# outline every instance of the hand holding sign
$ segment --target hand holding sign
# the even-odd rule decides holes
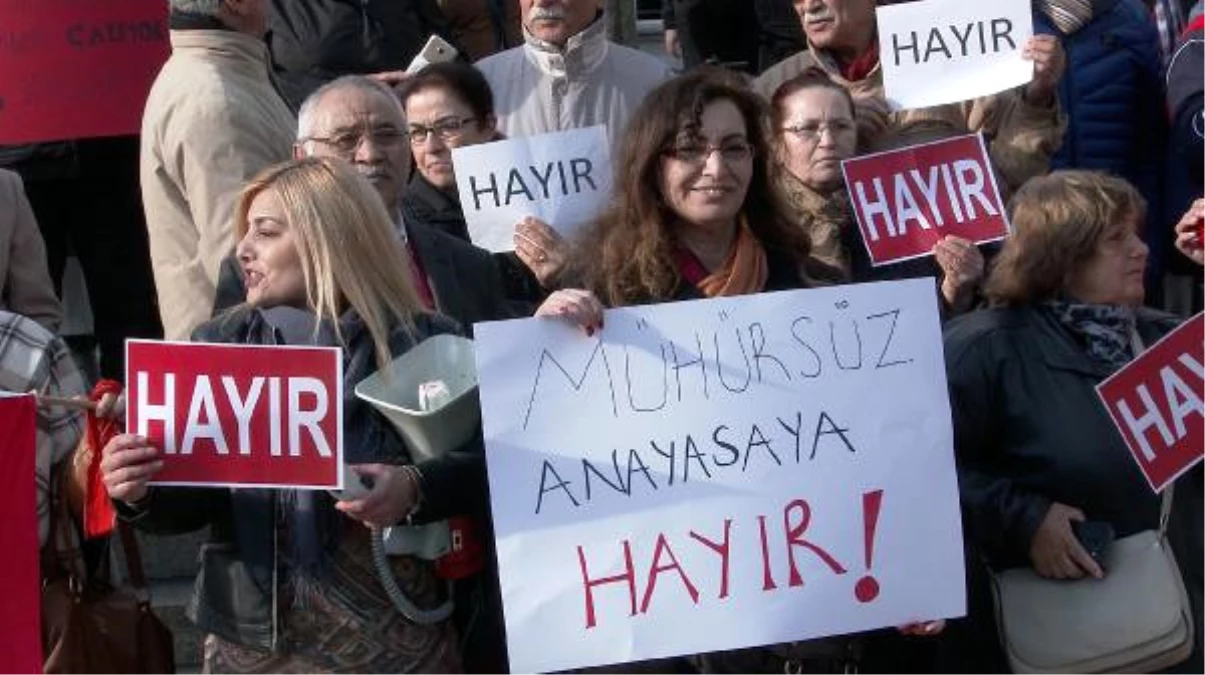
[[[604,126],[586,128],[454,148],[452,154],[460,200],[473,244],[494,252],[512,251],[516,224],[533,216],[567,237],[579,226],[591,220],[602,210],[611,192],[610,146]]]
[[[1035,35],[1028,39],[1022,52],[1022,58],[1034,62],[1034,78],[1026,87],[1025,100],[1036,106],[1047,107],[1053,104],[1055,94],[1065,68],[1065,54],[1061,44],[1057,37],[1049,35]]]
[[[554,286],[567,261],[569,248],[564,239],[547,224],[537,218],[527,217],[515,226],[514,242],[516,255],[535,274],[542,288],[549,288]]]
[[[1097,386],[1097,392],[1150,485],[1157,492],[1202,460],[1205,449],[1205,398],[1201,395],[1205,382],[1205,314],[1197,314],[1158,341],[1139,356]]]
[[[992,2],[968,2],[964,0],[926,0],[880,7],[876,11],[879,41],[882,52],[881,64],[886,98],[895,109],[915,109],[954,103],[992,94],[1029,82],[1034,77],[1034,66],[1021,54],[1033,32],[1030,0],[996,0]],[[1046,54],[1045,45],[1033,53],[1035,62]]]
[[[937,262],[943,272],[942,293],[949,305],[958,311],[968,308],[973,298],[974,287],[983,276],[985,261],[977,247],[969,240],[956,236],[946,236],[934,246],[933,251]]]
[[[590,291],[579,289],[562,289],[551,294],[535,312],[534,317],[553,317],[562,319],[583,329],[588,336],[592,337],[596,330],[603,329],[604,306]]]
[[[963,289],[982,274],[982,259],[970,244],[1000,240],[1008,233],[1008,224],[990,160],[981,135],[969,135],[846,160],[841,164],[856,219],[873,265],[879,265],[935,254],[951,282],[949,301],[960,295]]]
[[[121,434],[112,438],[103,451],[103,458],[100,466],[106,490],[112,499],[131,504],[139,501],[146,497],[149,488],[148,484],[163,467],[163,462],[160,458],[160,451],[151,445],[146,438],[132,434]]]

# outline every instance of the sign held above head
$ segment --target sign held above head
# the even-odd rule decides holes
[[[936,106],[964,101],[1000,92],[1029,82],[1033,76],[1033,64],[1021,57],[1026,42],[1033,34],[1031,0],[994,0],[990,2],[962,0],[924,0],[915,2],[878,7],[876,12],[885,98],[894,109],[903,110]]]
[[[546,223],[565,238],[598,215],[611,195],[612,174],[609,145],[605,126],[593,127],[456,148],[452,152],[461,204],[473,243],[490,251],[503,252],[512,250],[515,226],[529,216]]]

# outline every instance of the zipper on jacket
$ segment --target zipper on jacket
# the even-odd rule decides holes
[[[370,0],[359,0],[362,23],[362,30],[363,48],[367,49],[371,42],[370,17],[368,9]]]

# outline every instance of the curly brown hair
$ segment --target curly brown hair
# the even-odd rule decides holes
[[[794,259],[802,269],[811,248],[806,234],[785,219],[778,194],[768,177],[772,158],[768,132],[768,109],[763,99],[748,89],[740,76],[720,68],[702,67],[668,81],[649,93],[634,113],[622,137],[615,166],[614,192],[609,208],[580,235],[570,267],[570,275],[611,307],[671,299],[682,281],[675,259],[674,215],[660,191],[661,158],[677,139],[698,135],[704,108],[715,101],[725,100],[735,104],[746,122],[747,140],[754,152],[752,177],[740,212],[763,247]]]
[[[1145,218],[1146,202],[1136,189],[1125,180],[1100,172],[1080,170],[1061,170],[1026,181],[1014,196],[1009,205],[1012,233],[1005,243],[985,284],[985,292],[991,304],[998,306],[1024,305],[1056,297],[1073,274],[1096,253],[1097,249],[1109,234],[1133,221],[1141,222]]]

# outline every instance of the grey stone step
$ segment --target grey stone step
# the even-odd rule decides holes
[[[150,582],[151,602],[156,615],[173,632],[176,667],[178,673],[191,672],[198,672],[201,664],[203,635],[185,615],[185,609],[193,591],[194,576],[190,574],[187,578],[161,579]]]
[[[139,531],[138,538],[145,573],[150,580],[186,577],[192,578],[196,574],[198,563],[197,553],[200,547],[208,538],[208,529],[180,535],[150,535]]]

